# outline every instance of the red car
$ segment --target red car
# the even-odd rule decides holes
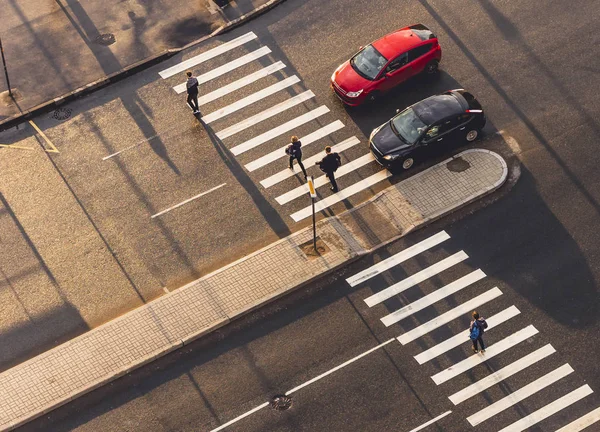
[[[438,70],[438,66],[441,59],[441,48],[436,37],[430,29],[420,23],[396,31],[364,47],[349,60],[338,67],[331,77],[331,86],[337,96],[347,105],[356,106],[368,100],[373,101],[380,95],[419,73],[435,74]]]

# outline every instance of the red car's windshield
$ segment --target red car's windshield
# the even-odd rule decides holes
[[[355,56],[349,61],[355,71],[360,75],[369,80],[374,80],[385,65],[387,64],[388,60],[371,45],[367,45]]]

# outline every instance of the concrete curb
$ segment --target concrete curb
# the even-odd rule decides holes
[[[169,49],[163,51],[152,56],[127,66],[118,71],[103,77],[53,99],[37,105],[5,120],[0,123],[0,132],[16,126],[47,112],[54,110],[63,104],[92,93],[109,85],[122,80],[130,76],[153,66],[185,50],[201,43],[211,38],[228,32],[259,16],[285,1],[286,0],[269,0],[268,2],[260,6],[249,13],[242,16],[221,26],[208,35],[202,37],[182,47]]]

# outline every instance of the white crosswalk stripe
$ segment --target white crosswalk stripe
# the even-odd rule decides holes
[[[343,122],[337,120],[305,136],[300,138],[303,148],[305,148],[309,145],[319,140],[344,127]],[[285,150],[287,146],[287,144],[278,149],[259,158],[245,165],[245,167],[248,171],[252,172],[268,164],[286,156]]]
[[[363,301],[370,307],[372,307],[394,296],[431,277],[436,275],[449,268],[467,259],[468,255],[464,251],[460,251],[447,258],[442,260],[437,263],[430,266],[377,293],[370,296]]]
[[[423,309],[430,306],[439,301],[461,290],[482,279],[486,276],[484,272],[480,270],[475,270],[467,275],[429,294],[382,318],[381,319],[382,323],[387,327],[402,320]]]
[[[533,395],[575,371],[568,363],[562,366],[528,384],[505,397],[470,416],[467,419],[472,426],[476,426],[501,412]]]
[[[414,357],[419,364],[422,364],[435,358],[469,341],[470,339],[468,330],[464,330],[464,331],[422,352]],[[515,306],[510,306],[510,307],[486,319],[488,326],[486,332],[521,313]]]
[[[274,73],[286,67],[285,65],[281,60],[271,65],[261,69],[242,78],[211,92],[206,94],[198,99],[198,102],[200,106],[204,105],[242,88]]]
[[[392,175],[390,171],[384,169],[337,192],[319,201],[315,205],[315,211],[319,212],[358,193],[363,190],[367,189],[376,184],[386,179]],[[312,206],[308,206],[303,209],[292,214],[291,216],[293,220],[297,222],[306,218],[312,214]]]
[[[547,357],[556,352],[552,345],[548,344],[508,365],[488,376],[449,396],[450,400],[455,406],[495,385]]]
[[[499,432],[521,432],[536,424],[582,399],[594,392],[588,385],[584,385],[567,394],[523,418],[500,430]]]
[[[336,179],[354,171],[363,166],[375,160],[372,155],[369,153],[359,158],[348,163],[339,168],[336,172]],[[293,189],[282,195],[275,198],[279,204],[283,205],[299,197],[308,193],[309,189],[307,184],[303,184]],[[314,187],[317,188],[329,184],[329,180],[326,176],[326,174],[314,179]]]
[[[247,54],[235,60],[213,69],[203,74],[196,77],[199,84],[203,84],[232,71],[238,68],[262,57],[268,55],[272,51],[267,47],[262,47],[262,48]],[[176,93],[180,94],[186,91],[186,81],[172,88]]]
[[[260,181],[261,185],[266,188],[270,187],[288,178],[293,177],[296,173],[288,169],[285,169],[265,179]],[[360,143],[359,139],[355,137],[351,137],[333,146],[332,147],[332,152],[336,152],[340,153]],[[324,157],[325,153],[320,153],[302,160],[307,170]]]
[[[229,127],[220,131],[216,134],[219,139],[224,139],[244,130],[259,123],[285,111],[310,99],[315,97],[314,92],[308,90],[271,107],[257,114],[247,118]]]
[[[249,41],[258,38],[252,31],[233,40],[220,45],[219,46],[177,64],[158,73],[164,79],[165,79],[185,71],[192,67],[211,59],[244,44]]]
[[[434,235],[372,266],[358,273],[351,277],[346,279],[347,283],[353,287],[415,256],[449,239],[450,237],[444,230]]]
[[[229,105],[207,115],[202,118],[205,123],[210,123],[248,106],[258,101],[289,87],[299,82],[301,80],[295,75],[294,75],[250,95]]]
[[[262,144],[313,120],[329,112],[329,108],[323,105],[315,109],[286,122],[285,123],[270,130],[229,149],[233,154],[237,156]]]
[[[477,296],[462,304],[411,330],[398,337],[397,340],[403,345],[415,340],[455,319],[468,313],[474,309],[502,295],[502,292],[496,287],[495,287]]]
[[[436,374],[431,377],[436,384],[439,385],[482,363],[499,354],[513,347],[538,333],[538,331],[532,324],[515,333],[487,348],[485,353],[474,354],[458,363],[451,366],[443,371]]]
[[[600,407],[599,407],[565,426],[555,432],[579,432],[585,429],[595,423],[600,421]]]

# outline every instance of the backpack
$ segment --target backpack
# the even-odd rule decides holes
[[[471,340],[475,340],[479,338],[481,334],[481,330],[477,321],[475,321],[470,332],[470,338]]]
[[[335,153],[336,159],[336,167],[334,169],[334,173],[342,165],[341,158],[338,153]]]

